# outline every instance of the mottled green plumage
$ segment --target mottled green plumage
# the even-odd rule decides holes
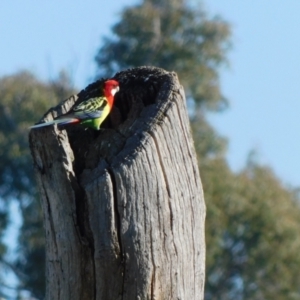
[[[86,127],[90,127],[90,128],[98,130],[99,129],[101,124],[110,112],[111,108],[108,103],[106,97],[95,97],[97,98],[92,98],[85,101],[76,106],[72,109],[72,112],[75,118],[82,120],[80,124]]]

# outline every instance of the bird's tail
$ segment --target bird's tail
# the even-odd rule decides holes
[[[51,121],[34,125],[29,128],[32,129],[44,127],[49,126],[56,124],[59,125],[64,125],[68,124],[77,123],[79,122],[79,119],[73,118],[61,118],[63,119],[58,119]]]

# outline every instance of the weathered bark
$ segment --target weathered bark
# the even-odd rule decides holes
[[[184,93],[175,74],[160,69],[142,67],[118,73],[115,77],[121,83],[121,91],[117,94],[115,108],[100,133],[78,127],[67,127],[63,130],[52,127],[30,131],[30,144],[42,200],[46,233],[47,286],[46,299],[73,299],[129,299],[203,299],[205,252],[204,229],[205,205],[185,103]],[[83,91],[47,113],[45,118],[50,119],[58,113],[65,112],[77,101],[81,101],[99,92],[97,81]]]

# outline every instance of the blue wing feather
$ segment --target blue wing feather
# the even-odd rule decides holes
[[[81,120],[90,119],[95,119],[101,117],[101,116],[103,112],[103,110],[98,110],[96,111],[87,111],[75,112],[73,113],[74,117],[75,117]]]

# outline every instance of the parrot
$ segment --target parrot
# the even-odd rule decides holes
[[[100,126],[110,112],[113,106],[114,102],[114,98],[115,94],[119,91],[119,85],[118,81],[111,79],[104,81],[103,88],[103,93],[101,96],[88,99],[77,105],[75,104],[69,112],[57,117],[52,121],[47,122],[35,125],[30,127],[31,129],[43,127],[53,125],[80,124],[87,128],[91,128],[95,130],[100,130]]]

